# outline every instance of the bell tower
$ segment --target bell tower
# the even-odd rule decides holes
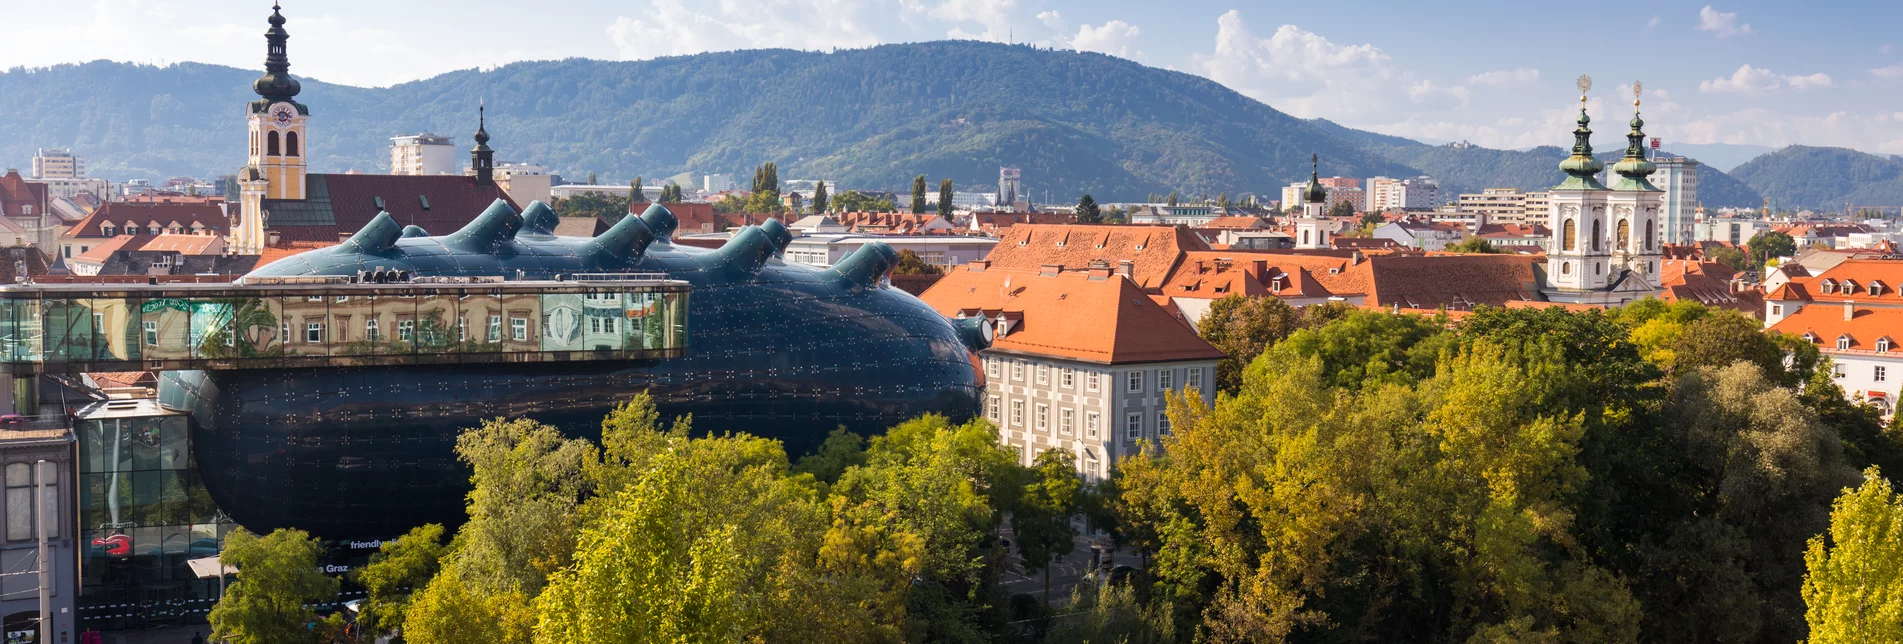
[[[1604,288],[1609,283],[1609,276],[1613,271],[1607,226],[1607,188],[1596,178],[1605,165],[1594,158],[1591,143],[1590,119],[1586,111],[1587,93],[1591,87],[1591,78],[1582,75],[1579,80],[1580,108],[1572,153],[1559,167],[1568,176],[1563,182],[1550,190],[1550,239],[1547,264],[1547,282],[1553,289],[1548,298],[1557,301],[1579,301],[1586,293]]]
[[[266,33],[267,55],[264,74],[252,85],[259,98],[247,104],[248,140],[248,165],[240,174],[239,214],[231,222],[231,249],[235,254],[257,254],[264,246],[264,200],[301,200],[306,198],[306,159],[309,153],[307,125],[309,108],[295,100],[302,87],[290,74],[287,49],[288,33],[283,27],[286,21],[275,3]]]
[[[1303,191],[1302,214],[1296,219],[1295,248],[1302,249],[1323,249],[1332,247],[1328,228],[1325,224],[1325,216],[1328,193],[1318,181],[1318,155],[1311,154],[1311,179]]]
[[[1628,144],[1624,157],[1613,166],[1612,170],[1619,178],[1612,187],[1608,201],[1613,220],[1615,258],[1622,268],[1638,273],[1647,284],[1658,283],[1659,261],[1662,254],[1659,221],[1664,193],[1648,181],[1656,167],[1645,155],[1643,121],[1638,114],[1643,84],[1636,81],[1633,85],[1634,98],[1634,113],[1627,136]]]

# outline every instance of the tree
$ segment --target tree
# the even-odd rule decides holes
[[[1864,483],[1855,490],[1845,489],[1833,504],[1829,532],[1811,537],[1804,557],[1807,571],[1803,587],[1810,641],[1817,644],[1903,641],[1903,499],[1898,498],[1891,485],[1875,467],[1863,472]]]
[[[1468,237],[1460,242],[1445,248],[1448,252],[1486,254],[1500,254],[1506,252],[1494,246],[1488,239],[1476,235]]]
[[[920,175],[915,178],[913,185],[911,207],[910,213],[921,213],[925,212],[926,206],[925,200],[926,186],[926,179],[925,175]]]
[[[896,206],[891,199],[870,196],[856,191],[849,190],[838,195],[835,201],[833,211],[844,212],[892,212],[896,210]]]
[[[1219,194],[1216,203],[1217,206],[1224,209],[1228,209],[1232,205],[1229,197],[1226,192]]]
[[[944,273],[940,267],[924,262],[912,249],[904,249],[899,252],[898,262],[895,266],[893,273],[899,275],[939,275]]]
[[[236,175],[224,175],[219,178],[220,195],[224,197],[229,201],[235,201],[239,198],[240,190]]]
[[[658,199],[662,203],[677,203],[684,200],[683,194],[681,188],[674,181],[669,181],[662,189]]]
[[[813,212],[817,214],[822,214],[828,212],[830,204],[826,183],[821,179],[816,185],[811,202]]]
[[[1119,207],[1113,207],[1102,211],[1102,223],[1111,224],[1124,224],[1128,223],[1128,215],[1126,209]]]
[[[1077,223],[1090,224],[1101,223],[1103,219],[1102,213],[1098,205],[1090,194],[1086,193],[1079,200],[1074,209],[1074,215]]]
[[[587,185],[599,185],[598,180],[596,173],[590,171],[587,176]]]
[[[1179,196],[1176,190],[1172,190],[1166,198],[1166,206],[1174,207],[1178,205]]]
[[[1235,391],[1241,384],[1242,371],[1266,349],[1301,328],[1302,313],[1275,297],[1249,297],[1239,294],[1232,294],[1214,301],[1198,324],[1198,334],[1226,355],[1217,365],[1215,384],[1218,391]]]
[[[1369,211],[1361,214],[1358,220],[1360,226],[1371,228],[1383,224],[1386,220],[1382,213],[1377,211]]]
[[[1797,251],[1795,241],[1788,234],[1775,231],[1765,231],[1754,235],[1746,244],[1751,266],[1755,268],[1761,268],[1775,258],[1791,256]]]
[[[630,183],[630,200],[636,202],[647,202],[643,184],[643,178],[637,175]]]
[[[357,581],[367,592],[358,622],[371,634],[387,634],[400,630],[413,593],[426,587],[439,571],[446,549],[442,541],[445,531],[443,525],[431,523],[414,528],[399,539],[385,542],[367,565],[355,572]]]
[[[1722,264],[1736,271],[1744,271],[1750,269],[1750,260],[1744,252],[1734,247],[1722,246],[1709,250],[1706,254],[1706,259]]]
[[[587,217],[616,219],[628,213],[629,205],[628,199],[617,195],[591,191],[563,199],[557,199],[552,206],[560,217]]]
[[[1051,562],[1073,550],[1076,533],[1069,521],[1079,510],[1078,501],[1082,483],[1078,475],[1074,457],[1069,450],[1052,449],[1041,452],[1034,462],[1031,481],[1023,487],[1022,496],[1012,508],[1012,525],[1017,541],[1017,547],[1026,572],[1043,570],[1045,580],[1045,603],[1050,601],[1049,573]]]
[[[1355,210],[1352,204],[1345,201],[1339,201],[1328,207],[1327,216],[1337,218],[1352,218],[1355,214]]]
[[[326,641],[326,631],[341,631],[341,615],[333,616],[332,622],[316,628],[319,618],[307,605],[335,601],[339,587],[338,580],[324,574],[317,565],[323,544],[301,530],[280,529],[260,538],[239,527],[229,535],[220,557],[222,562],[238,569],[238,580],[228,587],[209,615],[213,639],[238,644],[270,644]]]
[[[954,194],[952,181],[949,179],[945,179],[940,182],[938,200],[938,213],[942,216],[949,217],[953,211]]]

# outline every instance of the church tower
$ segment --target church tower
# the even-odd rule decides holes
[[[1658,281],[1659,261],[1662,254],[1658,226],[1664,192],[1649,182],[1649,178],[1656,168],[1646,157],[1644,145],[1643,121],[1638,114],[1642,84],[1634,82],[1634,115],[1631,121],[1626,155],[1611,168],[1618,177],[1607,200],[1612,214],[1613,236],[1612,241],[1616,261],[1622,268],[1635,272],[1649,285]]]
[[[479,104],[479,126],[473,137],[476,144],[471,151],[471,171],[477,186],[494,186],[493,173],[494,155],[493,151],[488,145],[490,137],[486,131],[485,107]]]
[[[1591,78],[1582,75],[1579,80],[1580,108],[1572,153],[1559,167],[1568,175],[1563,182],[1550,190],[1550,240],[1547,265],[1547,282],[1553,289],[1548,299],[1568,302],[1583,301],[1585,293],[1604,288],[1609,282],[1608,275],[1612,271],[1607,224],[1607,196],[1610,191],[1596,178],[1605,165],[1593,157],[1590,123],[1586,110],[1587,93],[1591,87]]]
[[[294,99],[301,90],[300,83],[290,75],[287,51],[288,34],[283,27],[286,20],[275,3],[266,33],[267,55],[264,74],[254,82],[253,88],[260,98],[247,104],[249,164],[239,173],[240,193],[239,215],[231,220],[231,251],[235,254],[258,254],[265,244],[265,200],[302,200],[306,198],[306,159],[309,152],[307,132],[308,108]]]
[[[1325,216],[1328,193],[1319,182],[1318,173],[1318,156],[1311,154],[1311,179],[1303,191],[1302,213],[1296,220],[1295,249],[1323,249],[1332,247],[1329,232],[1325,224]]]

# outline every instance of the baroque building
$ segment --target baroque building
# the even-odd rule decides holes
[[[1644,158],[1644,137],[1637,99],[1625,157],[1612,167],[1619,179],[1609,189],[1596,177],[1606,167],[1593,156],[1585,92],[1590,89],[1590,80],[1582,76],[1579,114],[1572,153],[1559,167],[1568,177],[1550,191],[1549,227],[1553,236],[1549,247],[1544,294],[1551,302],[1616,306],[1659,294],[1657,279],[1661,249],[1657,224],[1663,193],[1647,181],[1654,165]]]

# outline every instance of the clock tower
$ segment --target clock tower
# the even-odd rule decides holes
[[[300,83],[288,73],[287,34],[279,7],[274,4],[266,33],[267,47],[265,74],[254,82],[253,88],[260,98],[247,104],[249,163],[240,174],[239,214],[231,220],[231,250],[237,254],[258,254],[264,246],[265,200],[301,200],[306,198],[306,159],[309,151],[307,133],[308,107],[294,100],[301,89]]]

